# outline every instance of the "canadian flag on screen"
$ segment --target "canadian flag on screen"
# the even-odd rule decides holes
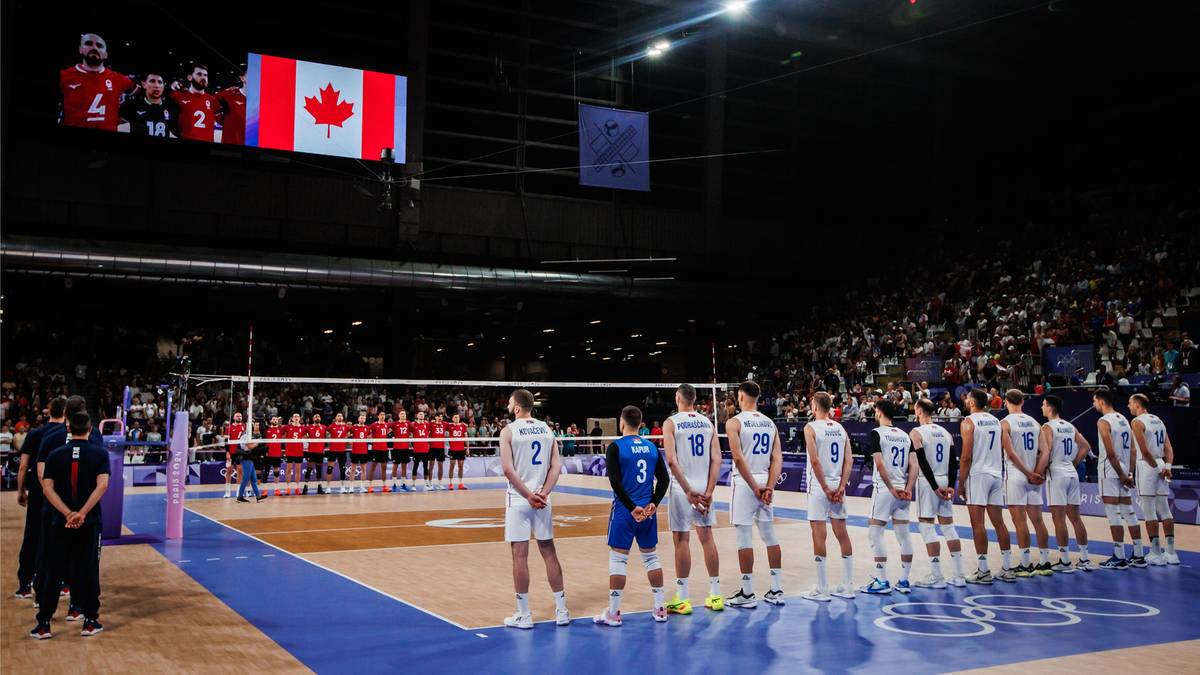
[[[247,65],[247,102],[246,145],[266,148],[377,160],[383,148],[393,148],[397,162],[403,162],[405,154],[406,78],[402,76],[251,53]]]

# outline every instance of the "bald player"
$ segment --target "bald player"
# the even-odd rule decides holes
[[[1148,411],[1149,400],[1144,394],[1135,394],[1129,398],[1129,408],[1134,417],[1131,427],[1137,451],[1136,479],[1140,503],[1146,523],[1147,532],[1151,545],[1151,551],[1147,558],[1148,564],[1157,566],[1181,564],[1175,549],[1174,532],[1174,522],[1169,500],[1170,490],[1169,484],[1174,453],[1165,425],[1161,419]],[[1158,528],[1161,521],[1167,548],[1161,547]]]
[[[1019,389],[1009,389],[1004,398],[1007,415],[1001,422],[1002,435],[1001,439],[1005,457],[1005,490],[1008,507],[1012,516],[1021,557],[1020,565],[1013,570],[1017,577],[1048,576],[1053,573],[1049,562],[1048,533],[1042,514],[1044,475],[1037,471],[1039,423],[1030,416],[1021,412],[1025,396]],[[1040,562],[1033,566],[1030,557],[1030,522],[1036,535]]]
[[[1113,538],[1114,555],[1100,564],[1102,569],[1123,570],[1131,566],[1143,568],[1147,566],[1143,553],[1140,525],[1132,505],[1132,490],[1135,486],[1132,459],[1132,430],[1126,418],[1114,409],[1114,396],[1112,390],[1098,388],[1093,394],[1093,407],[1102,415],[1097,425],[1097,432],[1100,455],[1099,486],[1101,498]],[[1133,544],[1132,557],[1126,558],[1123,540],[1122,521],[1128,530]]]
[[[812,398],[813,420],[804,427],[805,444],[808,460],[806,481],[808,497],[807,514],[812,534],[817,578],[816,587],[800,595],[805,599],[818,602],[829,602],[832,594],[847,599],[854,599],[852,546],[846,527],[847,512],[845,501],[845,492],[851,473],[852,461],[848,456],[851,451],[848,434],[841,424],[831,419],[832,399],[827,392],[816,392]],[[830,590],[826,576],[826,521],[831,523],[840,548],[842,568],[842,582]]]
[[[958,482],[964,488],[978,561],[978,569],[966,578],[967,583],[990,585],[994,578],[1015,584],[1016,576],[1011,570],[1011,542],[1008,529],[1003,518],[1004,496],[1002,477],[1002,464],[1001,429],[999,420],[987,412],[988,395],[980,389],[972,389],[966,401],[969,415],[961,421],[962,446]],[[1002,569],[993,577],[988,568],[988,538],[985,520],[985,513],[995,529],[1003,560]]]

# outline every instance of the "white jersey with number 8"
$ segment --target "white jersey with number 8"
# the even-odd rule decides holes
[[[531,417],[517,420],[508,425],[511,435],[511,445],[515,470],[522,483],[531,491],[537,491],[545,482],[549,467],[554,437],[547,425]],[[521,494],[510,484],[507,490],[509,495],[519,496]]]

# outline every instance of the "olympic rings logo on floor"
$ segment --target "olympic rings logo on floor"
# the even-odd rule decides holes
[[[1046,598],[1028,595],[985,594],[964,597],[963,604],[939,602],[915,602],[886,605],[881,608],[885,615],[874,620],[875,625],[886,630],[909,635],[940,637],[976,637],[993,633],[998,625],[1029,626],[1063,626],[1077,624],[1086,616],[1113,618],[1140,618],[1158,615],[1159,609],[1145,604],[1105,598],[1077,597]],[[944,627],[951,625],[971,628],[967,633],[954,630],[922,630],[908,626],[919,623],[932,624]],[[985,600],[994,598],[1009,601],[1022,599],[1032,601],[1036,604],[993,604]],[[1000,617],[1006,613],[1025,615],[1024,620]],[[945,608],[947,613],[939,613],[935,608]],[[958,615],[948,613],[951,609],[958,611]],[[1118,611],[1123,606],[1127,611]],[[1038,618],[1050,617],[1047,621]]]

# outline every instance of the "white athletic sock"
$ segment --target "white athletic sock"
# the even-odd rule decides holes
[[[753,574],[741,574],[741,592],[747,596],[753,595]]]
[[[720,581],[719,577],[710,577],[710,595],[721,596]]]
[[[982,572],[989,572],[988,564],[988,560],[986,555],[978,555],[978,569]]]
[[[770,571],[771,585],[772,591],[781,592],[781,569],[773,568]]]
[[[930,559],[931,571],[932,575],[936,578],[939,578],[943,576],[941,568],[941,564],[939,556],[935,556]]]
[[[900,575],[900,581],[908,581],[911,568],[911,562],[907,562],[901,561],[900,566],[901,570]]]
[[[1060,561],[1064,564],[1070,564],[1070,558],[1068,550],[1066,546],[1059,546],[1058,550],[1060,557]]]
[[[1001,549],[1002,561],[1002,569],[1011,569],[1011,549]]]
[[[620,607],[623,594],[623,590],[614,589],[610,589],[609,596],[609,613],[615,615],[620,611]]]
[[[1024,566],[1028,566],[1031,564],[1030,553],[1030,548],[1020,548],[1021,564]]]
[[[1089,561],[1088,544],[1079,545],[1080,561]]]
[[[1120,559],[1124,559],[1125,553],[1123,542],[1113,542],[1114,552],[1114,557]]]
[[[817,584],[818,588],[823,590],[827,588],[826,567],[826,560],[824,556],[817,555],[815,558],[816,568]]]
[[[658,587],[651,587],[653,599],[653,607],[657,609],[664,607],[664,588],[660,586]]]
[[[847,556],[842,556],[842,573],[843,585],[848,586],[853,586],[853,558],[852,554]]]
[[[1045,564],[1049,563],[1049,548],[1039,548],[1039,556],[1041,564]]]
[[[557,611],[563,611],[567,610],[565,596],[565,591],[558,591],[553,593]]]
[[[1171,535],[1166,536],[1167,545],[1166,552],[1170,554],[1174,554],[1176,552],[1175,547],[1175,536]]]
[[[1145,553],[1142,539],[1133,539],[1132,544],[1132,553],[1133,557],[1137,558],[1144,557],[1144,553]]]
[[[530,611],[527,593],[516,593],[517,607],[518,614],[525,615],[530,614]]]
[[[1161,554],[1160,542],[1160,538],[1158,536],[1150,537],[1150,545],[1151,553],[1155,555]]]
[[[676,584],[677,596],[682,600],[690,600],[690,588],[688,579],[677,579]]]
[[[956,576],[964,576],[963,560],[961,551],[950,553]]]
[[[886,562],[875,561],[874,577],[879,580],[884,582],[888,581],[886,567]]]

